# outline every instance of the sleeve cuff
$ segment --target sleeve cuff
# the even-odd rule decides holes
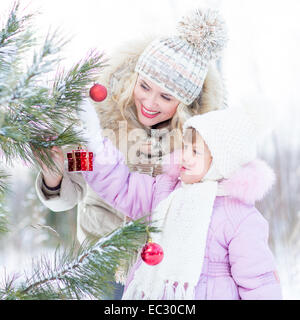
[[[52,191],[56,191],[60,189],[61,187],[62,179],[59,184],[60,185],[54,186],[56,187],[51,187],[47,186],[44,180],[44,178],[42,178],[43,185],[47,190]]]
[[[42,190],[45,196],[49,197],[58,195],[60,192],[62,181],[55,187],[51,187],[47,186],[43,178],[42,179]]]

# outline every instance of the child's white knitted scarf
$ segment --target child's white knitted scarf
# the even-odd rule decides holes
[[[199,280],[204,259],[207,235],[214,203],[217,193],[218,185],[218,181],[205,181],[193,184],[186,184],[182,183],[182,186],[171,193],[165,200],[161,201],[152,214],[152,221],[162,232],[153,234],[152,241],[162,246],[164,253],[164,257],[161,263],[155,266],[150,266],[143,262],[139,268],[135,271],[134,277],[121,299],[126,300],[159,300],[163,299],[168,300],[193,300],[195,297],[195,288]]]

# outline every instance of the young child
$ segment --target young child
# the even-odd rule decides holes
[[[241,112],[230,108],[195,116],[187,120],[184,126],[183,150],[180,171],[172,170],[156,177],[129,171],[123,156],[108,139],[94,139],[101,136],[101,129],[93,108],[88,101],[80,116],[85,126],[85,136],[88,141],[88,149],[94,152],[94,171],[82,173],[87,182],[99,196],[121,212],[133,219],[137,219],[151,212],[151,218],[162,232],[153,234],[152,239],[164,249],[164,258],[159,265],[149,266],[139,258],[129,274],[122,299],[180,300],[207,299],[211,300],[220,299],[281,299],[281,291],[272,254],[268,246],[268,223],[254,206],[255,200],[261,200],[274,182],[274,173],[264,162],[256,159],[255,129],[248,117]]]

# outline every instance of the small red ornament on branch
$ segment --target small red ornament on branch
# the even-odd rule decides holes
[[[146,245],[143,247],[142,251],[141,256],[144,262],[148,264],[153,266],[159,264],[162,260],[164,256],[163,250],[160,245],[157,244],[150,241],[148,241]]]
[[[164,253],[162,247],[156,243],[152,242],[152,238],[151,240],[149,233],[148,228],[147,226],[146,231],[148,235],[148,240],[146,244],[144,246],[141,253],[141,257],[143,261],[149,265],[153,265],[152,266],[159,264],[162,260],[164,256]]]
[[[90,96],[94,101],[99,102],[100,102],[106,99],[107,95],[107,90],[104,86],[97,83],[90,88],[89,93]]]

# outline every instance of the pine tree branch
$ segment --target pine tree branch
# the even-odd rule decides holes
[[[11,9],[6,23],[4,27],[1,29],[0,34],[0,48],[2,48],[14,41],[12,37],[16,37],[19,34],[24,31],[24,29],[29,26],[25,24],[29,21],[30,21],[33,15],[32,14],[26,15],[20,18],[18,18],[18,14],[20,7],[20,3],[19,1],[15,1]]]
[[[16,75],[21,75],[21,66],[24,55],[31,49],[36,42],[31,25],[31,20],[34,14],[30,14],[19,17],[19,12],[20,8],[19,1],[16,1],[13,6],[8,17],[6,25],[0,30],[0,105],[3,105],[3,101],[11,94],[11,89],[15,83]]]
[[[57,31],[52,34],[53,35],[48,34],[40,51],[41,52],[34,52],[32,62],[28,69],[20,75],[16,85],[11,87],[11,96],[7,95],[5,103],[11,108],[19,105],[22,111],[23,107],[29,105],[28,102],[32,103],[32,98],[37,97],[46,101],[50,102],[47,88],[41,85],[46,81],[40,77],[45,75],[53,70],[53,68],[62,60],[57,55],[67,42],[60,38]],[[24,59],[24,56],[20,57]]]
[[[13,282],[6,284],[2,291],[2,299],[6,300],[11,299],[81,299],[87,296],[96,299],[103,299],[103,296],[112,294],[112,287],[110,281],[114,281],[115,273],[122,260],[126,259],[130,259],[146,241],[146,232],[147,224],[144,218],[130,222],[123,227],[116,230],[109,235],[90,245],[83,245],[80,249],[75,259],[73,249],[69,252],[55,253],[54,262],[42,257],[39,261],[34,263],[33,268],[34,272],[31,277],[26,277],[26,281],[22,282],[18,287],[14,287]],[[159,232],[155,227],[150,227],[149,232]]]
[[[99,72],[106,66],[106,62],[104,58],[103,54],[100,54],[94,50],[91,50],[83,60],[74,65],[74,67],[66,73],[63,71],[57,74],[56,80],[54,82],[52,93],[55,100],[55,105],[63,107],[66,106],[72,106],[73,110],[78,111],[80,103],[87,94],[87,86],[94,82],[99,75]]]
[[[61,37],[58,30],[47,35],[44,42],[39,50],[35,49],[38,43],[34,35],[32,20],[35,14],[20,15],[20,1],[16,1],[11,9],[6,22],[0,31],[0,151],[3,159],[10,167],[17,160],[22,160],[28,164],[39,166],[36,155],[50,168],[57,171],[58,169],[52,159],[50,152],[50,148],[55,145],[60,146],[71,146],[85,143],[76,127],[78,121],[76,116],[76,112],[87,90],[87,86],[93,81],[103,66],[103,56],[95,52],[91,52],[83,61],[79,62],[68,73],[57,73],[57,77],[50,83],[45,77],[55,70],[61,60],[59,53],[68,41]],[[0,215],[0,231],[4,230],[5,220],[5,210],[1,210]],[[25,68],[25,63],[32,54],[32,61],[29,66]],[[0,189],[5,186],[5,182],[0,176]]]
[[[67,42],[58,35],[58,31],[48,34],[39,53],[34,53],[31,65],[24,71],[17,62],[25,60],[24,53],[35,41],[32,32],[26,30],[33,15],[28,15],[18,18],[19,3],[17,2],[11,11],[6,25],[0,33],[1,44],[0,49],[2,53],[0,63],[0,148],[4,153],[6,162],[11,165],[15,159],[20,159],[30,164],[39,165],[31,148],[39,154],[45,165],[55,170],[57,169],[51,158],[49,148],[54,145],[63,146],[68,146],[86,143],[75,128],[78,122],[76,113],[82,100],[86,94],[88,85],[95,80],[96,76],[104,66],[103,55],[93,51],[84,59],[78,63],[68,72],[58,72],[51,88],[49,81],[45,82],[45,75],[52,71],[57,65],[60,60],[58,54]],[[13,49],[15,54],[11,55]]]
[[[45,78],[57,65],[60,60],[58,54],[66,42],[58,36],[58,32],[49,33],[39,51],[35,51],[32,58],[32,62],[24,71],[24,63],[36,42],[30,23],[33,15],[18,16],[19,2],[16,2],[10,13],[7,23],[0,31],[0,150],[4,159],[10,164],[17,159],[21,159],[31,164],[36,163],[36,155],[49,167],[56,168],[48,150],[53,145],[66,146],[84,143],[75,127],[78,121],[76,114],[80,107],[81,101],[85,98],[88,85],[96,79],[104,64],[103,55],[93,51],[84,59],[78,63],[68,72],[58,72],[51,87]],[[143,236],[145,242],[145,224],[131,223],[107,237],[101,240],[91,247],[82,247],[80,255],[75,258],[72,250],[63,254],[59,252],[55,255],[54,262],[44,257],[34,264],[33,274],[21,283],[17,277],[8,278],[3,289],[0,289],[0,299],[80,299],[87,296],[99,299],[113,290],[109,282],[114,279],[114,275],[120,261],[133,256],[140,244],[139,239]],[[0,192],[5,190],[5,183],[0,181]],[[1,221],[4,216],[0,210],[0,230],[4,225]]]

